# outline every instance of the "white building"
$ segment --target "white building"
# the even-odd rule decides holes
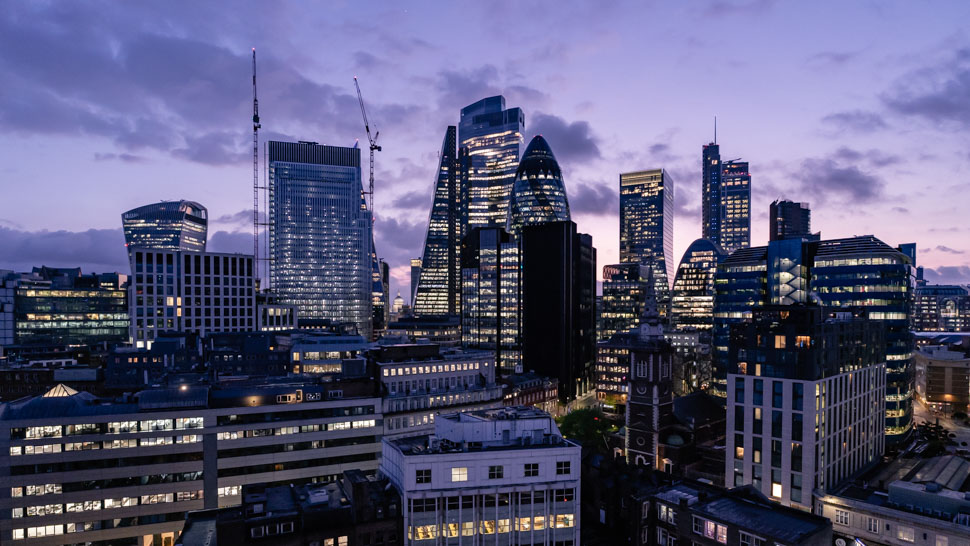
[[[255,281],[252,256],[247,255],[131,248],[131,270],[129,299],[131,343],[137,347],[150,348],[158,332],[171,331],[195,333],[203,336],[215,332],[256,331]]]
[[[518,406],[500,409],[438,416],[435,422],[435,435],[383,440],[381,471],[402,494],[405,545],[521,545],[578,546],[580,542],[580,445],[562,438],[552,416],[533,407]]]

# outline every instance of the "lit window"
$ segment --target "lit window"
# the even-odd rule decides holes
[[[467,481],[467,467],[453,467],[452,470],[452,482],[463,482]]]
[[[786,339],[784,335],[776,335],[774,342],[774,349],[786,349]]]
[[[777,498],[781,498],[783,494],[783,489],[781,483],[772,482],[772,497]]]

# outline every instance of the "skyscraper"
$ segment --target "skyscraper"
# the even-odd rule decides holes
[[[661,316],[667,316],[670,299],[670,288],[669,281],[674,275],[673,248],[673,221],[674,181],[664,169],[650,170],[620,174],[620,263],[633,263],[649,265],[653,271],[654,287]]]
[[[130,259],[131,249],[136,247],[159,250],[178,250],[205,251],[207,232],[207,209],[196,202],[181,200],[177,201],[153,203],[130,210],[122,214],[123,229]]]
[[[599,340],[607,340],[614,334],[618,332],[625,332],[638,326],[643,303],[645,285],[649,277],[648,266],[636,263],[603,265],[602,301],[600,312],[600,322],[603,326],[598,329],[597,336]]]
[[[414,303],[416,295],[420,277],[422,265],[422,258],[412,258],[410,262],[410,297],[409,301],[412,307]]]
[[[566,221],[570,219],[569,207],[560,167],[549,145],[541,135],[537,135],[530,142],[516,170],[515,179],[510,197],[508,221],[508,230],[516,236],[524,226],[549,222]]]
[[[692,328],[703,330],[711,330],[713,323],[714,299],[714,281],[717,265],[724,256],[723,251],[715,244],[707,239],[696,239],[686,250],[678,267],[672,290],[671,303],[671,324],[679,329]]]
[[[297,305],[301,319],[328,319],[355,324],[360,335],[370,339],[372,331],[372,217],[362,198],[359,149],[320,145],[308,142],[296,143],[269,141],[269,170],[270,274],[271,284],[281,303]]]
[[[436,315],[457,313],[460,306],[461,277],[460,264],[460,247],[465,225],[460,193],[462,178],[457,143],[457,130],[455,126],[448,126],[442,146],[433,202],[430,214],[419,279],[413,305],[414,315]]]
[[[749,171],[748,162],[735,160],[722,162],[721,185],[721,208],[722,212],[719,244],[726,253],[730,253],[740,248],[750,247],[750,223],[751,177]]]
[[[789,200],[777,200],[770,203],[769,226],[769,239],[773,241],[781,239],[796,237],[806,237],[811,235],[811,226],[810,221],[811,213],[808,203],[793,202]]]
[[[509,198],[514,180],[523,141],[524,115],[519,108],[506,109],[504,96],[495,96],[483,99],[462,109],[458,132],[459,146],[467,149],[468,156],[467,191],[467,227],[506,227]]]
[[[718,144],[713,142],[702,146],[702,238],[708,239],[719,245],[721,240],[721,164]]]

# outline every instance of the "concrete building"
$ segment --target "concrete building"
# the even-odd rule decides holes
[[[210,386],[194,385],[145,390],[125,399],[101,399],[59,385],[43,395],[0,405],[0,541],[39,545],[93,542],[156,545],[170,543],[181,530],[186,512],[240,504],[242,485],[281,482],[301,483],[334,481],[346,470],[375,471],[380,449],[378,441],[382,430],[381,401],[372,380],[336,380],[324,383],[302,382],[235,382]]]
[[[439,416],[435,423],[435,435],[383,441],[381,471],[401,494],[406,545],[440,544],[493,545],[532,544],[574,546],[580,545],[580,446],[562,437],[552,417],[536,408],[519,407]]]
[[[956,345],[951,347],[941,346],[926,346],[917,350],[914,355],[916,396],[924,405],[945,415],[951,415],[955,412],[967,413],[970,409],[970,349]]]

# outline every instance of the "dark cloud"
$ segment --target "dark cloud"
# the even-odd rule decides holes
[[[909,212],[910,212],[908,208],[896,206],[891,209],[894,212],[905,214],[909,214]]]
[[[35,266],[47,265],[53,267],[81,267],[84,272],[118,272],[128,274],[129,268],[123,232],[119,229],[93,229],[77,232],[63,230],[55,231],[27,231],[0,226],[0,268],[26,271]]]
[[[128,153],[122,153],[118,154],[114,153],[95,153],[93,158],[97,161],[109,161],[116,160],[128,163],[143,163],[147,161],[145,157]]]
[[[935,284],[965,284],[970,283],[970,266],[964,265],[958,266],[942,266],[935,268],[924,268],[924,276],[928,282]]]
[[[851,204],[868,203],[874,201],[882,196],[885,184],[881,178],[853,164],[847,164],[831,157],[826,158],[810,158],[803,161],[798,171],[792,173],[792,177],[802,183],[802,191],[811,195],[818,203],[823,203],[834,197],[848,199]]]
[[[599,140],[593,133],[590,124],[586,121],[577,121],[569,122],[558,116],[536,112],[531,127],[527,134],[532,135],[542,135],[547,141],[559,161],[564,164],[587,161],[600,158],[601,152],[598,144]]]
[[[716,0],[708,4],[704,12],[708,17],[743,16],[758,15],[766,12],[773,8],[776,2],[775,0],[759,0],[739,1]]]
[[[207,251],[215,252],[236,253],[252,255],[254,241],[252,232],[240,231],[230,231],[220,230],[213,233],[209,232],[206,248]],[[259,251],[262,255],[263,250]]]
[[[375,224],[375,242],[378,256],[384,259],[393,267],[403,264],[407,264],[411,258],[419,256],[422,251],[427,227],[426,222],[411,222],[390,217],[384,217],[379,215]]]
[[[818,66],[840,66],[845,64],[854,59],[858,56],[858,52],[845,52],[828,51],[815,54],[807,58],[807,64]]]
[[[426,192],[416,191],[410,191],[395,199],[391,204],[395,207],[405,209],[430,207],[431,202],[431,198]]]
[[[867,133],[888,128],[888,125],[881,115],[873,112],[857,110],[832,113],[822,118],[822,122],[840,132],[848,131],[862,133]]]
[[[891,110],[898,113],[923,119],[931,123],[944,125],[957,124],[966,127],[970,126],[970,48],[964,48],[955,52],[950,59],[931,67],[918,69],[902,76],[892,88],[882,96],[883,103]]]
[[[573,185],[568,192],[568,197],[571,213],[612,216],[616,215],[619,208],[619,196],[615,188],[597,184],[581,182]]]
[[[936,251],[952,254],[964,254],[965,252],[961,250],[954,249],[950,247],[942,245],[937,245],[935,248]]]
[[[354,63],[358,68],[367,69],[381,68],[386,66],[389,64],[384,60],[379,58],[370,53],[363,51],[358,51],[353,54]]]
[[[865,162],[874,167],[884,167],[900,163],[904,160],[899,156],[894,154],[889,154],[873,149],[861,151],[844,146],[838,149],[832,154],[832,158],[838,161],[855,162]]]
[[[439,107],[445,110],[452,111],[462,108],[483,98],[501,94],[501,90],[494,84],[498,78],[498,69],[492,65],[484,65],[477,68],[466,70],[445,70],[439,73],[436,85],[439,95]]]
[[[245,209],[234,213],[222,215],[216,218],[210,218],[209,224],[210,228],[214,225],[228,226],[247,227],[251,228],[253,221],[253,209]],[[260,213],[260,222],[266,222],[265,210]]]

